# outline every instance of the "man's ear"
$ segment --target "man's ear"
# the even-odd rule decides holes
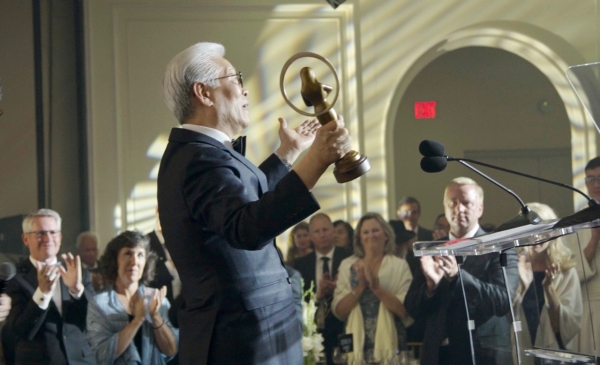
[[[213,105],[213,103],[211,99],[211,90],[206,84],[199,82],[193,84],[192,90],[194,97],[197,101],[205,106],[209,106]]]

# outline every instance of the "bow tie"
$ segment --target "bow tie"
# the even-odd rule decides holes
[[[241,136],[236,139],[232,140],[232,146],[235,151],[244,156],[245,156],[246,144],[246,136]]]

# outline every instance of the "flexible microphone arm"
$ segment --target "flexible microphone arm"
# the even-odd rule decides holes
[[[526,225],[539,223],[541,219],[538,214],[530,210],[525,204],[519,196],[510,189],[506,188],[506,187],[488,176],[461,159],[454,159],[449,156],[444,156],[450,161],[457,161],[494,184],[515,197],[521,206],[521,213],[499,226],[494,232],[498,232]]]
[[[529,209],[518,195],[511,190],[490,177],[474,167],[469,164],[462,159],[456,159],[449,156],[444,156],[450,161],[457,161],[486,179],[507,192],[513,196],[518,201],[521,206],[521,212],[525,213],[529,212]]]
[[[500,167],[477,161],[469,159],[463,158],[454,158],[446,156],[449,161],[457,161],[462,163],[464,161],[480,165],[502,171],[509,173],[515,174],[521,176],[530,178],[558,186],[563,187],[576,192],[584,196],[588,201],[588,206],[599,205],[598,201],[589,197],[589,196],[578,189],[574,187],[564,184],[542,178],[511,170]]]

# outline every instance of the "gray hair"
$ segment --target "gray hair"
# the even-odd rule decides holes
[[[79,250],[84,239],[85,238],[90,238],[94,239],[98,244],[98,237],[96,233],[89,231],[84,231],[79,234],[76,239],[76,249]]]
[[[43,208],[38,210],[37,212],[28,214],[23,220],[22,225],[23,233],[27,233],[31,231],[35,218],[42,217],[51,217],[55,219],[57,223],[58,229],[61,230],[61,218],[59,214],[54,210],[48,209]]]
[[[192,101],[191,88],[196,83],[201,82],[211,87],[217,87],[219,83],[215,80],[219,75],[222,67],[215,62],[216,58],[225,56],[225,48],[219,43],[199,42],[189,47],[175,56],[168,64],[162,80],[162,87],[163,97],[169,109],[175,116],[181,125],[194,115],[195,109]]]

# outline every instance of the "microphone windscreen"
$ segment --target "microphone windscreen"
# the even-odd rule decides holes
[[[2,262],[4,263],[0,263],[0,280],[3,281],[7,281],[13,278],[16,273],[16,268],[14,264],[10,262]]]
[[[435,173],[443,171],[447,165],[447,161],[445,157],[436,156],[434,157],[423,157],[421,160],[421,167],[423,171],[430,173]]]
[[[445,146],[437,141],[429,140],[423,140],[419,146],[419,150],[422,155],[426,157],[433,157],[444,156],[445,150]]]

